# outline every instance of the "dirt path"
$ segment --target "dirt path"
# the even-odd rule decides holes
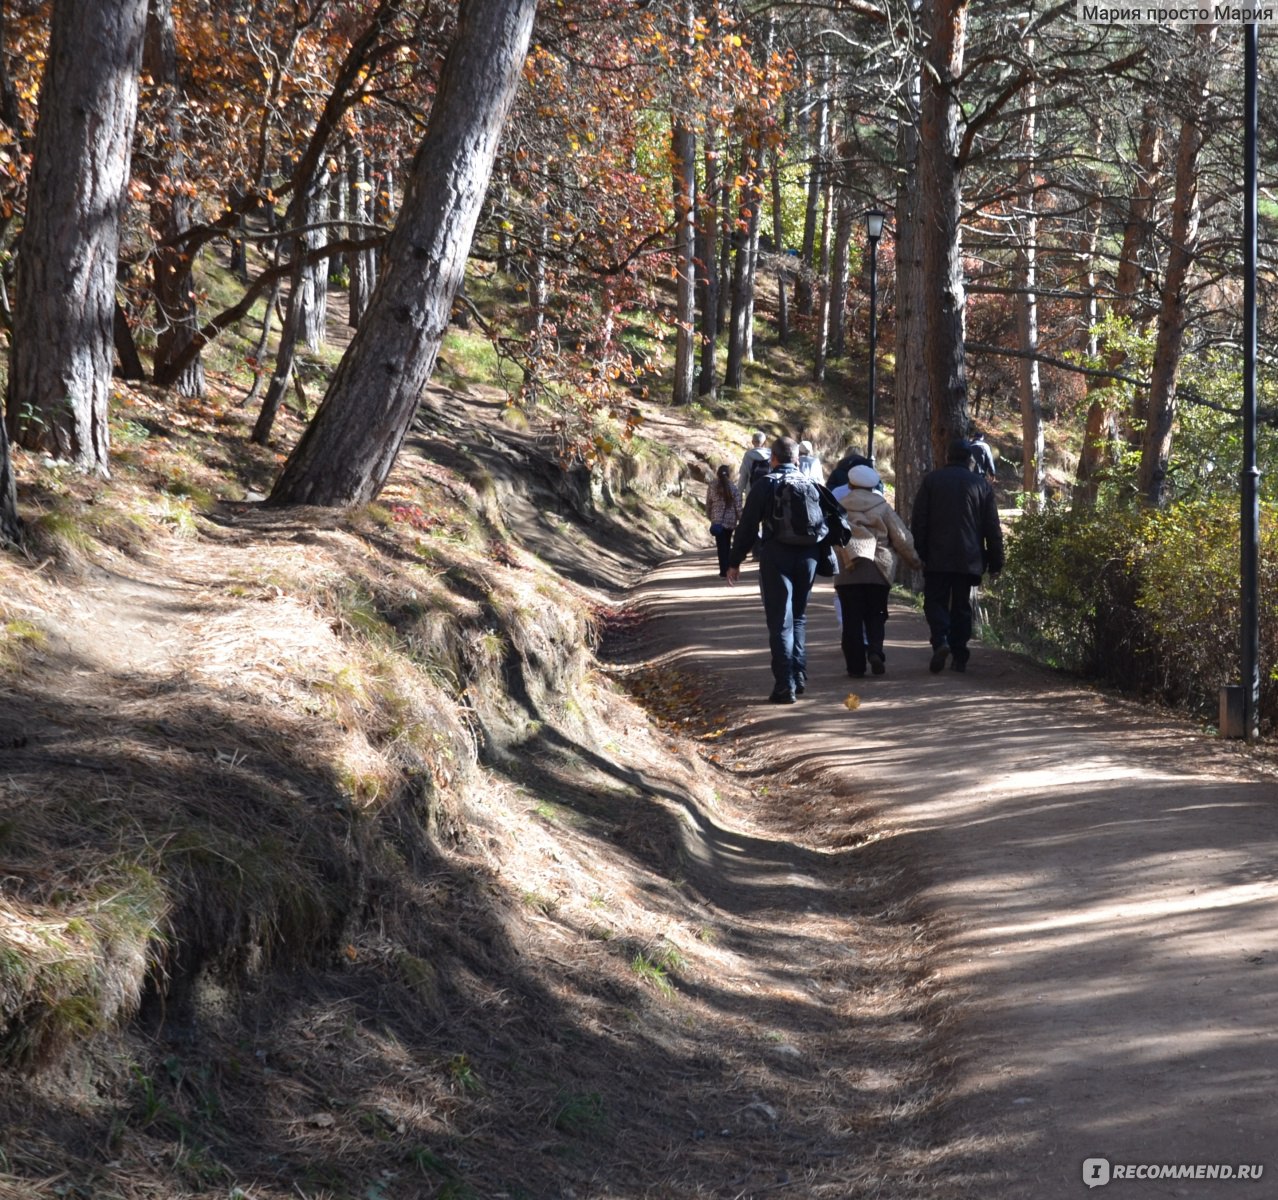
[[[1116,1177],[1101,1196],[1278,1196],[1278,1029],[1278,783],[1248,766],[1239,750],[1152,710],[1101,696],[1007,654],[977,647],[967,675],[928,673],[925,626],[919,614],[895,607],[889,627],[887,676],[850,681],[844,674],[828,583],[811,611],[809,692],[796,706],[779,709],[761,702],[770,687],[763,616],[752,568],[735,591],[724,588],[705,554],[673,561],[654,573],[640,592],[660,641],[691,670],[721,686],[740,745],[768,754],[780,769],[802,762],[818,787],[825,771],[853,779],[883,830],[920,866],[925,902],[949,928],[937,969],[956,1000],[958,1062],[952,1136],[972,1140],[984,1168],[1003,1182],[987,1194],[1005,1200],[1083,1195],[1083,1160],[1102,1156],[1114,1164],[1263,1165],[1261,1181]],[[863,701],[853,712],[843,703],[851,690]]]

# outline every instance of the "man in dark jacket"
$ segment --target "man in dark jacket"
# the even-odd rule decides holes
[[[796,468],[796,444],[792,438],[782,437],[771,445],[771,471],[756,481],[747,495],[733,538],[726,579],[731,586],[738,582],[740,567],[758,538],[762,538],[759,559],[760,589],[768,628],[774,686],[768,700],[773,703],[792,704],[806,687],[806,606],[816,573],[819,541],[826,536],[827,529],[815,484]],[[776,517],[778,507],[796,514],[787,527]],[[777,502],[785,489],[790,492],[780,507]]]
[[[929,670],[940,673],[951,653],[953,670],[964,671],[970,654],[968,644],[972,631],[971,587],[979,584],[986,569],[995,577],[1004,565],[1003,540],[993,491],[985,477],[970,470],[971,448],[963,438],[950,443],[947,465],[926,475],[914,502],[911,525],[916,550],[924,565],[924,607],[933,651]]]

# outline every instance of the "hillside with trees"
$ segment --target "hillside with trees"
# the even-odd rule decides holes
[[[1051,665],[1214,720],[1219,687],[1237,681],[1243,349],[1242,27],[1089,25],[1064,6],[851,0],[0,0],[0,319],[7,345],[0,451],[0,670],[6,876],[0,900],[0,1107],[32,1141],[0,1156],[0,1195],[137,1196],[179,1179],[174,1195],[551,1195],[549,1153],[584,1187],[592,1138],[617,1154],[616,1194],[696,1195],[696,1169],[667,1184],[600,1107],[609,1079],[625,1078],[627,1120],[660,1144],[663,1113],[649,1100],[701,1052],[655,994],[736,954],[688,914],[680,795],[710,817],[754,821],[745,785],[723,781],[713,698],[691,681],[625,662],[638,619],[620,597],[648,566],[702,539],[699,498],[719,462],[736,462],[751,429],[809,437],[829,465],[850,448],[870,451],[902,516],[951,439],[981,427],[996,450],[1009,566],[985,598],[988,637]],[[874,1020],[909,1032],[866,1069],[902,1081],[852,1129],[827,1121],[819,1073],[796,1078],[812,1172],[829,1149],[884,1161],[900,1196],[962,1194],[978,1167],[943,1137],[944,1053],[908,871],[884,852],[842,913],[885,981]],[[1274,248],[1278,45],[1261,33],[1258,390],[1261,468],[1278,448]],[[1278,483],[1261,469],[1261,731],[1278,722]],[[565,992],[519,957],[560,904],[594,957]],[[694,1120],[697,1165],[727,1188],[738,1173]],[[758,1031],[737,1030],[723,1078],[750,1078]],[[767,1106],[742,1085],[733,1131],[770,1127]],[[614,1021],[634,1021],[628,1058],[594,1057]],[[809,1194],[873,1194],[861,1167]],[[500,1064],[501,1088],[475,1071],[477,1046]],[[751,1144],[761,1170],[781,1152],[761,1134]],[[867,241],[865,212],[886,214],[882,239]],[[831,1032],[830,1055],[852,1071],[853,1052]],[[560,900],[600,871],[597,893]],[[550,886],[567,854],[575,883]]]

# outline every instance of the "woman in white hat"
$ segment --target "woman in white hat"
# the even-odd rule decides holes
[[[864,677],[867,665],[875,676],[886,673],[884,643],[890,585],[895,572],[897,552],[916,570],[922,568],[910,532],[879,490],[882,481],[874,467],[859,464],[848,471],[847,491],[839,497],[853,531],[847,546],[835,548],[840,568],[834,580],[842,611],[842,647],[849,676]]]

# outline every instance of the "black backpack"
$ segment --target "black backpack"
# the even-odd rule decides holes
[[[816,484],[798,472],[790,472],[776,477],[777,483],[774,489],[769,517],[770,536],[780,543],[801,546],[816,546],[828,533]]]
[[[771,466],[770,457],[761,457],[753,460],[750,466],[747,481],[747,491],[759,480],[771,472]]]

